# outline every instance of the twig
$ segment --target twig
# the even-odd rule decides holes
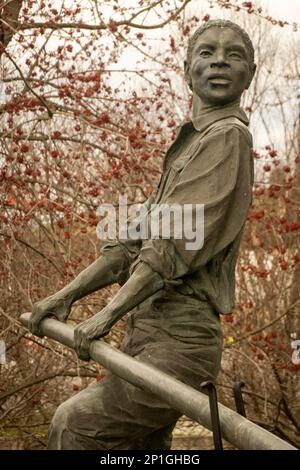
[[[47,110],[50,119],[51,118],[53,117],[53,113],[44,99],[35,92],[29,83],[16,62],[14,60],[8,53],[5,49],[4,52],[4,53],[13,64],[18,71],[22,79],[26,85],[26,86],[31,92],[41,103]]]

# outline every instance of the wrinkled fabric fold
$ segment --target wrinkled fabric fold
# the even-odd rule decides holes
[[[124,380],[114,375],[109,375],[101,381],[88,387],[59,406],[54,416],[49,432],[48,449],[79,450],[166,450],[171,449],[172,431],[182,413],[173,409],[159,397],[132,385]],[[127,332],[121,350],[140,361],[151,365],[179,380],[199,390],[201,382],[216,379],[220,367],[222,350],[222,335],[219,315],[207,303],[179,293],[171,286],[156,293],[133,310],[127,321]]]
[[[112,241],[106,245],[106,250],[120,244],[128,257],[128,275],[129,277],[140,263],[147,263],[152,269],[160,274],[166,282],[178,281],[188,286],[199,299],[205,299],[221,313],[225,314],[230,313],[234,307],[234,296],[235,284],[234,275],[238,252],[248,211],[252,200],[253,175],[252,138],[247,128],[248,121],[244,112],[236,104],[225,107],[213,107],[193,117],[193,123],[189,122],[182,126],[176,139],[166,154],[163,164],[163,175],[158,186],[147,202],[149,220],[151,221],[151,204],[166,204],[170,206],[176,204],[183,208],[187,204],[204,204],[204,245],[198,249],[186,250],[188,240],[184,235],[181,240],[174,237],[175,225],[170,222],[170,237],[142,240]]]

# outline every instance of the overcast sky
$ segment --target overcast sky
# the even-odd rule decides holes
[[[262,6],[267,5],[269,10],[270,15],[277,19],[277,18],[291,22],[295,22],[300,23],[300,0],[260,0]]]

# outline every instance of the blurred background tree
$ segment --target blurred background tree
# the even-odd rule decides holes
[[[258,72],[250,90],[243,98],[243,106],[250,117],[254,138],[255,182],[253,203],[248,219],[237,271],[237,303],[233,314],[223,318],[225,340],[222,372],[217,380],[221,402],[233,407],[231,389],[234,380],[244,380],[246,406],[249,418],[299,446],[300,416],[299,364],[292,361],[291,337],[300,339],[299,299],[300,162],[299,103],[300,89],[299,36],[297,25],[274,19],[256,2],[215,0],[111,1],[6,0],[0,2],[1,19],[0,40],[1,67],[0,228],[0,337],[7,345],[7,363],[0,366],[0,445],[4,448],[44,448],[47,429],[57,405],[90,383],[104,377],[105,371],[97,364],[80,362],[74,353],[55,342],[34,337],[20,325],[18,318],[22,312],[31,310],[33,303],[60,289],[98,256],[101,241],[96,238],[97,208],[104,201],[118,205],[119,194],[126,194],[130,203],[142,202],[149,196],[160,175],[162,156],[174,137],[178,125],[189,118],[192,99],[184,81],[183,64],[188,37],[201,22],[218,17],[230,18],[248,31],[255,45]],[[112,286],[77,302],[73,308],[70,324],[76,324],[104,307],[118,287]],[[124,333],[125,320],[121,320],[107,338],[115,347],[119,345]]]

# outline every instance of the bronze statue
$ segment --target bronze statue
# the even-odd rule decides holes
[[[240,105],[241,94],[250,86],[255,70],[253,45],[247,33],[234,23],[224,20],[213,20],[202,25],[190,38],[185,65],[186,80],[193,93],[193,116],[191,121],[183,124],[175,141],[165,155],[161,181],[146,203],[148,208],[152,203],[181,204],[204,204],[204,246],[197,250],[185,250],[185,240],[159,238],[155,239],[108,242],[102,250],[102,255],[64,289],[34,305],[30,326],[32,333],[40,334],[39,323],[45,316],[53,315],[65,322],[75,301],[103,287],[117,282],[122,286],[117,294],[104,309],[75,328],[75,349],[80,359],[89,360],[89,347],[91,340],[105,336],[116,322],[129,311],[127,334],[121,348],[126,353],[165,372],[198,389],[202,380],[215,379],[220,367],[222,348],[222,336],[219,315],[231,313],[234,305],[235,267],[244,226],[251,201],[253,179],[252,138],[248,128],[248,120]],[[180,414],[153,395],[143,391],[114,375],[109,375],[103,380],[79,393],[59,406],[51,423],[48,449],[144,449],[170,449],[171,433]]]

